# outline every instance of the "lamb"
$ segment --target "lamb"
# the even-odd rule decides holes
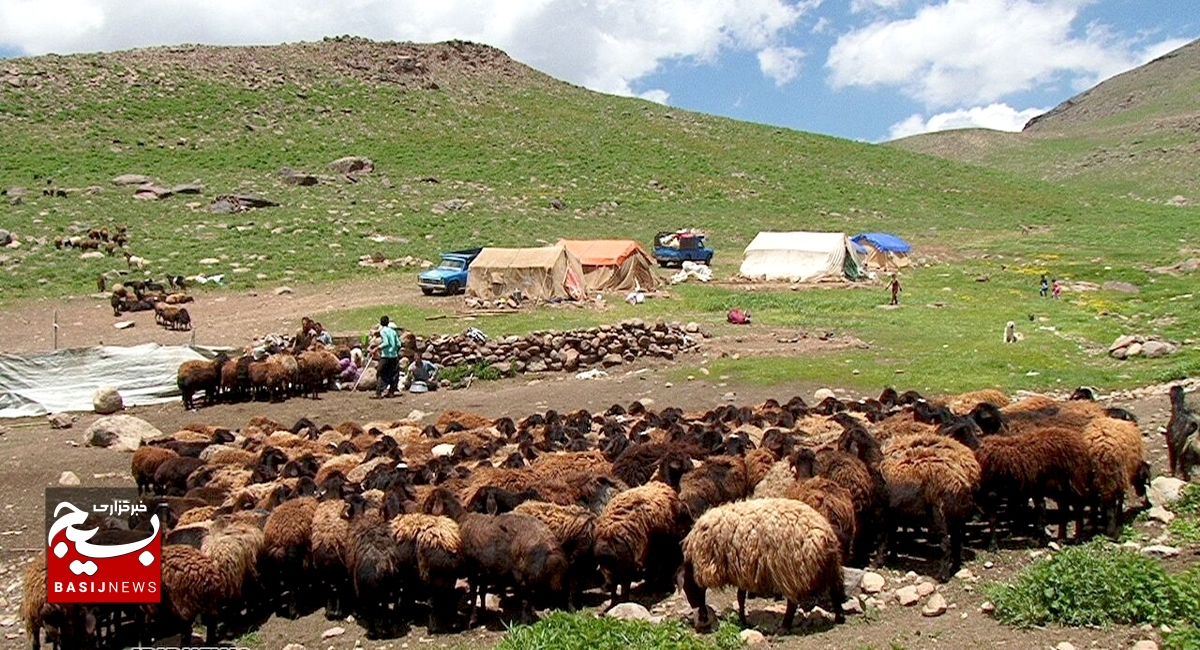
[[[1177,384],[1171,387],[1169,391],[1171,414],[1165,434],[1167,446],[1169,471],[1172,477],[1181,477],[1185,481],[1190,480],[1191,468],[1200,463],[1200,445],[1197,432],[1200,427],[1200,417],[1186,404],[1183,386]]]
[[[675,489],[665,483],[654,481],[614,495],[596,521],[594,552],[610,594],[610,607],[629,598],[630,583],[637,577],[644,574],[650,582],[672,575],[679,562],[679,542],[691,521],[686,508]]]
[[[981,468],[972,451],[961,443],[935,434],[897,438],[883,450],[883,458],[879,468],[890,492],[888,520],[882,531],[875,563],[879,564],[886,558],[888,538],[904,517],[931,517],[930,532],[940,538],[941,558],[935,576],[943,583],[958,571],[961,560],[962,525],[974,509],[974,498],[981,476]]]
[[[196,360],[186,361],[181,364],[177,373],[177,385],[181,392],[185,409],[190,410],[194,408],[193,399],[194,394],[199,391],[204,391],[206,406],[215,403],[221,377],[221,368],[229,358],[223,351],[210,361],[200,361]]]
[[[782,596],[788,601],[781,627],[790,631],[798,603],[812,596],[827,596],[837,623],[845,622],[842,607],[845,595],[838,540],[829,522],[813,508],[804,503],[788,499],[757,499],[718,506],[701,516],[683,542],[684,560],[680,574],[683,590],[693,611],[694,626],[699,630],[712,629],[716,616],[705,603],[706,589],[732,585],[737,588],[740,622],[746,627],[745,600],[747,592]]]
[[[201,459],[192,457],[175,455],[177,456],[167,458],[160,463],[155,471],[153,483],[156,493],[164,495],[182,496],[188,491],[187,481],[190,474],[205,464]]]
[[[423,505],[426,514],[446,516],[458,522],[462,543],[463,569],[470,585],[471,609],[468,626],[474,626],[478,615],[477,603],[483,603],[486,610],[486,593],[490,584],[500,587],[511,585],[520,602],[519,621],[530,623],[533,617],[529,596],[537,590],[561,591],[567,568],[567,560],[554,535],[545,524],[531,516],[511,513],[493,516],[466,512],[452,492],[437,487]]]

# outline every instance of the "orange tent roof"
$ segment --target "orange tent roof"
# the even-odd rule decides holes
[[[559,240],[558,245],[563,246],[579,259],[581,264],[585,266],[612,266],[619,265],[630,256],[638,252],[649,257],[636,241],[628,240]]]

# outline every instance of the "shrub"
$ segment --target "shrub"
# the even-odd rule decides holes
[[[1096,541],[1082,546],[1069,548],[1028,568],[1009,585],[989,585],[985,589],[996,605],[996,618],[1004,623],[1024,627],[1054,623],[1072,626],[1116,624],[1158,624],[1197,620],[1200,614],[1200,570],[1195,568],[1181,575],[1169,575],[1156,560],[1102,541]]]
[[[625,621],[608,618],[597,618],[591,614],[555,612],[533,625],[513,627],[495,650],[627,650],[645,648],[660,650],[728,650],[741,647],[737,626],[727,622],[722,623],[718,630],[710,636],[699,636],[680,622],[668,621],[656,624],[642,621]]]
[[[501,372],[486,362],[480,361],[475,363],[452,366],[440,369],[437,378],[448,380],[452,386],[458,387],[465,383],[468,377],[474,377],[474,380],[496,380],[504,376]]]
[[[1164,635],[1163,650],[1200,650],[1200,629],[1191,625],[1186,625]]]

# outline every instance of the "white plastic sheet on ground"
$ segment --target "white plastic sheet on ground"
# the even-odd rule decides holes
[[[684,261],[681,266],[681,270],[674,275],[669,280],[671,284],[676,284],[686,281],[690,278],[694,278],[702,282],[707,282],[711,280],[712,276],[712,270],[710,266],[690,261]]]
[[[215,356],[217,349],[186,346],[167,346],[150,343],[130,347],[104,346],[22,354],[0,353],[0,418],[35,416],[51,413],[92,410],[94,393],[101,386],[116,386],[126,407],[166,402],[178,398],[179,392],[176,383],[178,366],[188,360],[204,360]]]

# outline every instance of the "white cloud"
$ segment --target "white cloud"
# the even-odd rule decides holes
[[[936,114],[927,119],[917,113],[890,127],[888,138],[890,140],[931,132],[968,128],[982,128],[1003,131],[1016,132],[1021,130],[1030,119],[1045,112],[1050,109],[1038,108],[1019,110],[1002,103],[994,103],[986,106],[975,107]]]
[[[912,17],[893,21],[881,20],[841,36],[830,51],[826,66],[831,70],[830,83],[834,88],[892,86],[933,108],[990,102],[1066,75],[1080,89],[1149,60],[1149,53],[1163,53],[1163,49],[1183,42],[1174,40],[1141,47],[1129,40],[1118,39],[1103,25],[1089,25],[1082,36],[1074,36],[1071,30],[1081,8],[1092,0],[949,0],[919,9]]]
[[[772,47],[761,50],[757,56],[760,69],[763,75],[775,81],[777,86],[782,86],[793,80],[799,75],[802,60],[805,54],[800,48],[786,47]]]
[[[638,97],[653,102],[665,105],[669,103],[670,95],[667,91],[660,89],[654,89],[637,94]]]
[[[850,9],[852,13],[860,13],[867,11],[886,9],[894,9],[904,2],[904,0],[851,0]]]
[[[599,91],[633,95],[633,83],[655,72],[667,61],[688,59],[711,61],[727,50],[759,51],[781,45],[784,33],[820,1],[758,0],[442,0],[437,3],[417,0],[189,0],[0,0],[0,47],[30,54],[100,51],[164,44],[197,43],[237,45],[317,40],[324,36],[351,34],[382,40],[436,41],[456,38],[481,42],[501,48],[519,60],[555,76]]]

